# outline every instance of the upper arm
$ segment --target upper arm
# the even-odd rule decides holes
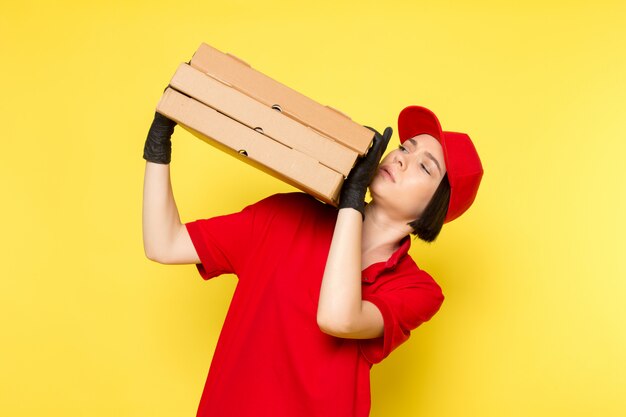
[[[379,337],[383,335],[384,327],[384,322],[382,314],[376,305],[364,299],[361,306],[361,314],[356,317],[352,322],[342,328],[338,326],[336,327],[323,327],[322,330],[326,333],[338,337],[356,339],[367,339]]]
[[[382,315],[384,323],[384,329],[381,337],[372,338],[359,341],[361,351],[368,361],[375,363],[380,362],[399,346],[409,339],[411,331],[430,319],[441,307],[444,297],[440,287],[431,279],[425,279],[409,286],[367,295],[367,300],[377,306]]]
[[[164,249],[165,250],[150,259],[163,264],[196,264],[201,263],[186,226],[182,223],[169,247]]]

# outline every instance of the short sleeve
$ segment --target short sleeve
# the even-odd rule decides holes
[[[425,283],[417,283],[406,287],[377,292],[363,297],[363,299],[371,302],[379,308],[384,320],[384,336],[372,339],[363,339],[359,340],[361,352],[370,363],[375,364],[380,362],[399,346],[409,339],[411,331],[432,318],[442,305],[444,297],[440,287],[434,281]]]
[[[247,206],[239,212],[206,219],[196,220],[185,224],[201,263],[196,265],[201,277],[206,280],[223,274],[232,273],[240,277],[246,266],[254,257],[263,241],[277,225],[286,213],[293,212],[298,202],[307,201],[302,198],[303,193],[278,193],[267,197],[257,202]]]
[[[269,204],[271,197],[265,199],[250,205],[238,212],[206,219],[200,219],[185,224],[201,263],[196,265],[201,277],[206,280],[220,275],[229,273],[238,274],[245,266],[253,251],[254,237],[253,227],[263,208]]]

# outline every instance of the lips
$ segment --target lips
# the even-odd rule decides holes
[[[393,182],[395,182],[395,178],[390,168],[386,166],[382,166],[381,168],[380,166],[380,170],[383,174],[384,175],[388,176],[392,181]]]

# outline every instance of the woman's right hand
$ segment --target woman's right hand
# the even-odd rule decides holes
[[[176,122],[157,112],[155,112],[154,118],[145,142],[143,157],[146,161],[162,164],[169,164],[171,160],[171,137],[174,131],[176,124]]]

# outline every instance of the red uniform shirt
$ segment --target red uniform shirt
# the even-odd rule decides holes
[[[407,253],[410,246],[410,236],[404,239],[401,246],[387,261],[373,264],[362,272],[362,298],[375,304],[380,310],[384,319],[384,336],[373,339],[355,339],[339,338],[323,333],[317,325],[316,317],[321,283],[337,216],[337,209],[322,203],[307,194],[295,192],[274,195],[246,207],[241,212],[192,222],[185,224],[202,263],[196,266],[202,277],[208,279],[227,273],[237,274],[238,282],[215,351],[198,409],[197,415],[204,417],[367,417],[370,411],[370,371],[372,364],[378,363],[409,338],[410,331],[431,318],[439,309],[444,299],[441,289],[429,274],[419,269]]]

